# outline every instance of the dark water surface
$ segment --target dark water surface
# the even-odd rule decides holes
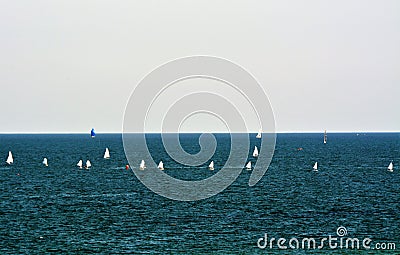
[[[86,253],[231,254],[266,254],[280,251],[275,243],[273,248],[259,249],[256,241],[267,233],[269,238],[310,238],[321,239],[330,235],[338,237],[336,231],[339,226],[347,227],[348,237],[373,239],[371,244],[395,242],[397,250],[383,253],[400,254],[400,135],[396,133],[378,134],[329,134],[328,144],[322,144],[322,134],[279,134],[273,162],[263,179],[253,187],[248,187],[249,171],[243,171],[237,180],[223,192],[206,200],[191,202],[173,201],[155,194],[146,188],[131,171],[125,170],[126,160],[120,135],[115,134],[99,135],[93,140],[87,135],[0,135],[0,254]],[[205,167],[198,168],[180,167],[160,148],[160,136],[148,135],[148,142],[155,148],[152,152],[154,159],[163,159],[168,174],[183,179],[202,179],[214,174]],[[218,149],[214,157],[217,165],[225,160],[229,152],[228,135],[217,134]],[[194,154],[199,148],[196,134],[181,136],[182,147]],[[311,251],[314,253],[373,253],[377,251],[325,249]],[[79,170],[75,165],[79,159],[90,159],[93,166],[90,170]],[[5,162],[9,149],[14,153],[14,165],[6,167]],[[110,147],[111,159],[102,159],[105,147]],[[315,161],[319,161],[319,173],[310,171]],[[387,172],[387,165],[393,160],[395,167],[394,172]],[[49,168],[41,165],[44,156],[49,159]],[[300,249],[289,251],[302,254],[310,251]],[[252,146],[257,145],[260,140],[252,139]]]

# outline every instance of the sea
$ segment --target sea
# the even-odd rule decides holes
[[[172,200],[154,193],[141,183],[132,170],[124,168],[128,163],[124,150],[121,134],[98,134],[94,139],[87,134],[0,134],[0,254],[235,254],[373,254],[381,252],[385,254],[400,254],[400,133],[328,133],[328,144],[323,144],[323,134],[305,133],[277,134],[274,157],[264,177],[254,186],[250,187],[248,183],[251,171],[243,170],[235,182],[219,194],[203,200],[187,202]],[[161,138],[158,133],[146,136],[151,153],[155,159],[163,159],[166,173],[176,178],[187,180],[204,179],[216,173],[229,153],[229,134],[215,134],[218,145],[213,159],[216,163],[216,171],[208,171],[207,165],[194,167],[182,167],[160,148]],[[182,134],[180,140],[182,147],[189,153],[195,154],[201,149],[198,141],[200,134]],[[76,164],[81,159],[91,161],[92,167],[87,170],[78,168]],[[14,165],[8,166],[5,162],[9,151],[13,151]],[[345,245],[349,238],[359,240],[359,248]],[[251,148],[261,142],[251,133]],[[107,160],[102,157],[107,146],[112,157]],[[319,161],[318,172],[311,171],[315,161]],[[48,158],[49,167],[41,165],[44,157]],[[389,172],[387,167],[393,161],[395,171]],[[137,168],[140,161],[140,157],[136,163],[130,167]],[[310,239],[317,241],[314,248]]]

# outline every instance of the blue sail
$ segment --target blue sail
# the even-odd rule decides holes
[[[91,136],[93,139],[96,135],[94,128],[92,128],[91,131]]]

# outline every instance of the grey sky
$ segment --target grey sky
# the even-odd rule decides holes
[[[263,86],[269,97],[275,112],[277,131],[320,131],[324,129],[335,131],[400,131],[400,1],[211,1],[50,1],[44,1],[0,1],[0,67],[1,109],[0,132],[87,132],[94,126],[98,132],[121,132],[123,112],[130,93],[138,82],[154,68],[168,61],[190,55],[213,55],[231,60],[249,70]],[[211,123],[200,115],[199,121],[193,120],[197,128],[203,123]]]

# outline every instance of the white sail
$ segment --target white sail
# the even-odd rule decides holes
[[[255,146],[253,153],[253,157],[258,157],[259,154],[257,146]]]
[[[145,162],[143,159],[140,164],[140,170],[144,170],[146,168],[145,164]]]
[[[82,168],[83,165],[83,161],[81,160],[79,160],[77,164],[78,167],[81,168]]]
[[[327,142],[327,133],[325,129],[324,134],[324,144],[328,143]]]
[[[13,160],[14,162],[13,157],[11,152],[10,150],[7,158],[6,163],[10,165],[13,164]]]
[[[214,161],[211,161],[210,165],[209,163],[209,168],[210,170],[214,170]]]
[[[318,171],[318,164],[316,161],[313,167],[314,171]]]
[[[86,169],[88,169],[92,166],[90,161],[88,159],[86,162]]]
[[[105,151],[104,155],[104,159],[109,159],[110,157],[110,153],[108,148],[106,148]]]
[[[163,170],[164,170],[164,165],[162,161],[160,161],[158,165],[158,169]]]
[[[251,161],[249,161],[246,165],[246,169],[249,170],[251,170],[252,166],[251,165]]]
[[[46,166],[47,167],[48,166],[48,162],[47,158],[44,158],[42,162],[42,164]]]
[[[392,172],[393,172],[393,162],[391,162],[388,167],[388,170]]]
[[[260,139],[262,135],[262,133],[261,135],[262,131],[261,128],[256,136],[256,138]]]

